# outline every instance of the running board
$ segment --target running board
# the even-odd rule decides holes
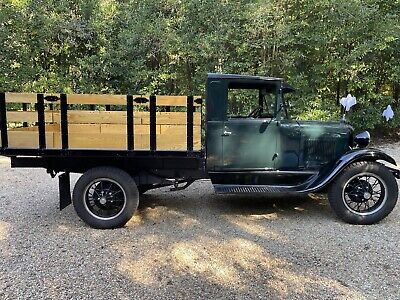
[[[214,184],[214,189],[217,194],[236,194],[259,193],[278,193],[293,192],[297,192],[296,187],[290,186],[279,186],[257,185],[232,185]]]

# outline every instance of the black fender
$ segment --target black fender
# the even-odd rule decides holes
[[[347,152],[337,160],[334,164],[321,169],[319,173],[314,176],[309,182],[308,186],[305,188],[304,192],[316,192],[324,190],[346,167],[352,163],[360,161],[384,161],[394,166],[393,167],[387,166],[398,179],[400,176],[400,169],[396,168],[397,165],[395,160],[390,156],[382,151],[378,149],[370,148],[363,148],[361,149],[355,149]]]

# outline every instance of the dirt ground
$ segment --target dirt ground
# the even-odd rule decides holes
[[[0,299],[173,299],[180,298],[215,299],[399,299],[400,263],[400,210],[398,205],[390,216],[380,223],[372,226],[356,226],[345,224],[335,217],[324,197],[296,198],[290,197],[271,198],[264,196],[216,196],[209,181],[199,181],[185,191],[171,192],[167,189],[153,191],[142,197],[139,210],[125,228],[105,231],[90,229],[78,218],[71,206],[60,212],[58,208],[58,187],[56,178],[52,180],[42,169],[10,169],[8,160],[0,157]],[[400,162],[400,143],[380,146]]]

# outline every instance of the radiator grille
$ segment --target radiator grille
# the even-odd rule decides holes
[[[304,146],[305,154],[305,160],[307,165],[318,165],[325,164],[331,161],[336,158],[337,153],[336,149],[337,144],[334,139],[307,139]]]

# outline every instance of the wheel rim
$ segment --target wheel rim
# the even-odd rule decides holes
[[[342,192],[342,199],[347,209],[356,214],[363,216],[374,214],[378,211],[385,205],[387,197],[387,188],[385,182],[380,177],[375,174],[369,173],[361,173],[350,178],[346,183]]]
[[[84,203],[85,207],[90,214],[94,217],[98,219],[105,220],[109,220],[113,219],[117,217],[121,214],[124,209],[126,205],[126,195],[124,190],[121,185],[117,182],[111,179],[107,178],[100,178],[94,180],[87,185],[84,195]]]

